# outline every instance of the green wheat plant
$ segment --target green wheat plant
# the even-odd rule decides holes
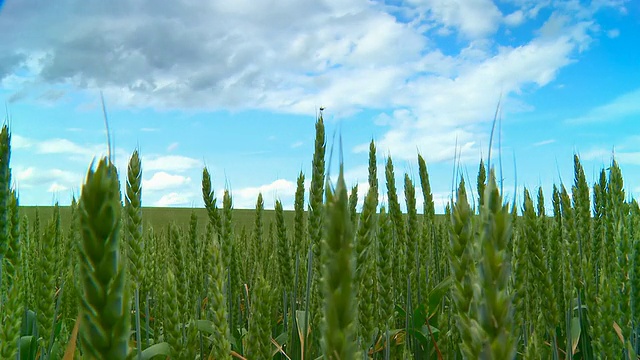
[[[515,340],[513,324],[512,298],[508,292],[508,280],[510,272],[510,259],[508,258],[507,247],[511,237],[511,220],[508,205],[503,204],[502,197],[497,188],[494,175],[491,171],[485,193],[484,203],[480,211],[481,222],[480,239],[480,247],[482,255],[479,265],[479,284],[482,290],[478,303],[478,324],[484,336],[479,359],[511,359],[515,352]]]
[[[374,263],[374,238],[376,225],[375,218],[378,193],[376,187],[370,187],[365,199],[359,225],[357,229],[355,240],[356,260],[356,265],[354,279],[358,301],[358,332],[363,344],[363,348],[367,350],[371,344],[375,325],[374,320],[374,306],[373,299],[371,295],[374,281],[374,272],[372,271]]]
[[[25,285],[22,262],[18,200],[14,190],[9,193],[9,201],[8,205],[9,215],[8,217],[10,226],[7,233],[8,237],[6,239],[8,244],[4,260],[4,271],[3,275],[6,279],[5,283],[6,293],[0,292],[0,296],[6,299],[2,305],[2,318],[0,318],[0,357],[7,359],[15,358],[18,353],[18,341],[20,337],[21,321],[24,308],[24,301],[23,294]]]
[[[129,262],[128,270],[131,287],[134,298],[133,302],[135,321],[135,331],[138,359],[141,360],[142,345],[140,315],[140,286],[143,281],[144,267],[143,268],[142,231],[142,212],[141,208],[142,190],[142,171],[141,162],[138,151],[136,149],[130,158],[128,166],[125,197],[127,254]]]
[[[130,332],[129,311],[130,307],[125,264],[120,255],[120,190],[116,167],[105,157],[98,162],[98,167],[89,169],[79,202],[79,210],[82,238],[79,254],[80,276],[83,287],[83,295],[81,303],[80,329],[81,347],[84,354],[88,357],[96,359],[125,359],[129,351],[128,342]]]
[[[389,155],[386,162],[385,173],[389,214],[392,224],[394,244],[392,245],[394,250],[393,263],[393,281],[397,284],[405,284],[407,277],[407,251],[406,228],[398,197],[396,188],[393,161]],[[406,303],[406,287],[398,286],[396,293],[396,298],[399,303]]]
[[[246,355],[248,359],[268,359],[272,357],[271,332],[271,325],[270,321],[271,311],[271,302],[270,285],[264,278],[261,273],[256,276],[256,284],[253,289],[252,294],[252,303],[251,314],[249,320],[249,327],[247,337]]]
[[[452,292],[452,298],[454,306],[454,320],[462,342],[460,347],[463,355],[468,359],[478,358],[481,348],[481,343],[475,319],[477,310],[474,305],[474,285],[478,279],[475,270],[476,245],[474,241],[474,222],[472,217],[473,213],[468,201],[464,180],[461,179],[457,192],[456,202],[452,205],[451,220],[450,241],[451,257],[450,262],[451,270],[454,280]]]
[[[224,264],[221,255],[220,245],[216,237],[207,236],[209,258],[211,259],[211,265],[208,284],[208,317],[212,322],[214,330],[214,335],[212,338],[212,344],[210,356],[216,359],[227,360],[231,360],[231,354],[230,333],[227,314],[227,308],[224,289],[225,278]]]
[[[197,360],[410,359],[419,360],[468,359],[637,360],[640,343],[640,208],[628,191],[616,159],[589,179],[578,155],[573,155],[573,181],[570,187],[555,183],[547,195],[540,186],[535,194],[526,188],[507,202],[496,182],[494,170],[481,161],[473,188],[462,175],[440,215],[424,157],[417,155],[420,190],[408,171],[396,188],[394,160],[389,154],[384,160],[385,190],[379,188],[376,144],[369,142],[368,184],[353,183],[347,189],[343,162],[335,185],[327,176],[325,123],[321,115],[315,123],[315,142],[309,183],[303,171],[298,172],[291,212],[287,198],[276,198],[273,211],[267,195],[258,194],[254,209],[235,209],[229,182],[218,201],[208,168],[202,168],[202,209],[162,209],[142,207],[142,161],[136,149],[129,158],[122,196],[117,169],[108,157],[91,164],[77,202],[73,195],[70,206],[31,207],[20,205],[19,190],[11,181],[9,131],[5,125],[0,132],[0,359],[40,360],[137,359]],[[545,194],[553,211],[546,212]]]
[[[326,141],[324,121],[321,114],[315,124],[315,134],[314,151],[312,163],[312,176],[309,190],[308,213],[307,225],[309,245],[312,251],[311,266],[308,272],[311,278],[306,280],[311,284],[311,293],[307,300],[310,310],[312,335],[311,342],[312,346],[306,347],[307,355],[311,355],[312,347],[317,350],[312,354],[319,354],[318,350],[320,342],[320,324],[322,320],[322,314],[321,310],[322,306],[322,291],[320,283],[321,271],[321,266],[322,240],[324,236],[325,219],[323,198],[324,194]],[[306,330],[304,333],[306,338]]]
[[[348,197],[341,163],[340,172],[335,190],[328,186],[326,187],[327,221],[326,237],[323,243],[324,248],[322,257],[323,271],[324,318],[323,341],[323,353],[325,359],[346,360],[356,359],[357,350],[356,343],[356,305],[353,280],[354,276],[353,232],[348,205]]]

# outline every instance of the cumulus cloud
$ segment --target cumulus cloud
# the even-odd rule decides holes
[[[12,149],[22,149],[31,147],[33,145],[33,141],[31,139],[21,136],[17,134],[12,134],[11,137],[11,145]]]
[[[550,83],[561,68],[570,64],[574,52],[587,41],[584,37],[589,30],[589,24],[583,23],[568,27],[563,36],[555,38],[535,38],[526,44],[514,47],[508,46],[499,47],[496,53],[485,58],[463,61],[458,59],[456,75],[450,76],[434,75],[414,78],[405,84],[406,91],[395,94],[392,98],[399,109],[388,115],[387,121],[389,129],[378,144],[380,149],[389,150],[393,155],[406,159],[416,156],[416,145],[423,149],[429,161],[443,161],[453,159],[457,148],[463,158],[476,157],[480,154],[479,144],[488,144],[491,122],[498,102],[502,95],[502,109],[508,120],[508,113],[526,111],[530,108],[518,100],[516,95],[528,86],[542,87]],[[365,151],[367,144],[361,144],[355,151]]]
[[[167,156],[143,156],[142,161],[143,171],[172,171],[181,172],[197,168],[202,166],[202,162],[196,159],[179,155],[169,155]]]
[[[523,23],[525,19],[525,15],[523,11],[522,10],[518,10],[511,13],[504,17],[504,21],[506,25],[513,26],[513,27],[518,26]]]
[[[486,144],[495,104],[502,93],[506,121],[510,113],[531,108],[517,98],[526,89],[545,86],[602,32],[592,16],[604,6],[624,11],[624,0],[591,1],[593,2],[517,0],[506,14],[491,0],[411,0],[399,15],[385,5],[364,0],[348,1],[285,0],[276,7],[267,2],[239,1],[212,1],[197,5],[187,0],[166,2],[115,0],[106,5],[100,2],[70,1],[58,3],[29,0],[6,3],[0,25],[0,81],[18,100],[43,96],[52,102],[64,95],[61,89],[103,90],[112,106],[170,109],[220,110],[253,109],[302,114],[313,113],[319,103],[327,106],[338,118],[365,109],[385,109],[386,127],[380,147],[402,157],[415,156],[416,144],[435,162],[452,159],[458,145],[463,157],[477,156],[480,144]],[[200,160],[177,156],[143,158],[143,170],[181,172],[201,166]],[[527,24],[532,27],[543,25],[522,35],[516,44],[492,36],[507,28]],[[59,140],[37,147],[50,153],[68,151],[89,155],[87,148]],[[440,51],[437,44],[447,33],[456,37],[460,50]]]
[[[84,180],[83,174],[61,169],[49,169],[31,166],[25,167],[18,165],[12,169],[12,180],[15,184],[15,188],[19,191],[32,192],[38,190],[45,192],[56,194],[72,189],[80,189],[81,185]],[[23,196],[21,193],[21,201]]]
[[[149,191],[157,191],[176,188],[181,187],[190,183],[192,178],[186,176],[170,174],[166,172],[155,172],[150,179],[143,179],[143,189]]]
[[[471,38],[478,38],[487,36],[495,33],[502,18],[502,14],[496,5],[490,0],[414,0],[413,2],[418,4],[422,10],[430,13],[430,19],[448,29],[452,28],[459,31],[463,36]]]
[[[26,59],[26,54],[18,52],[12,53],[3,53],[0,57],[0,79],[3,79],[8,76],[14,73],[15,69],[19,67]]]
[[[65,154],[89,156],[93,156],[101,151],[106,153],[106,148],[97,146],[83,146],[67,139],[59,138],[51,139],[41,141],[36,144],[37,152],[43,154]]]
[[[426,40],[412,28],[396,21],[394,17],[373,7],[367,1],[341,2],[286,1],[275,8],[267,3],[214,1],[196,6],[185,0],[159,4],[153,0],[135,1],[116,0],[106,7],[101,4],[73,1],[55,5],[47,3],[36,9],[34,1],[19,2],[5,5],[0,33],[22,34],[9,37],[0,46],[4,53],[13,54],[5,70],[7,74],[31,57],[39,64],[28,72],[38,82],[57,85],[71,85],[85,89],[101,88],[114,105],[151,106],[162,108],[264,108],[307,113],[314,107],[303,108],[302,99],[312,96],[328,83],[340,81],[336,69],[361,67],[364,62],[377,69],[403,61],[418,58]],[[281,23],[287,23],[287,31],[282,31]]]
[[[160,199],[154,202],[154,206],[160,207],[183,206],[192,204],[193,200],[193,193],[186,193],[172,192],[162,196]]]
[[[52,183],[49,187],[47,191],[48,192],[53,193],[57,193],[59,192],[68,190],[68,187],[65,186],[57,183]]]
[[[18,166],[13,171],[16,182],[21,186],[33,186],[51,183],[58,183],[67,186],[78,186],[84,179],[81,174],[60,169],[40,169],[33,167],[28,167],[26,168]]]
[[[278,179],[271,183],[253,187],[247,187],[235,190],[232,191],[233,200],[235,208],[251,208],[255,207],[255,203],[260,192],[265,200],[265,207],[272,207],[275,202],[275,199],[281,199],[285,198],[290,199],[295,194],[296,186],[295,182],[284,179]],[[219,195],[224,192],[219,191]]]

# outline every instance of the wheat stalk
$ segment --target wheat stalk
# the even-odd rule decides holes
[[[294,205],[294,233],[292,241],[292,261],[295,265],[296,261],[301,264],[304,262],[306,251],[308,247],[308,238],[306,234],[305,221],[305,215],[304,206],[305,202],[304,197],[305,189],[304,185],[305,177],[302,171],[298,174]],[[296,285],[296,294],[301,294],[306,282],[304,275],[299,277],[299,281]],[[307,274],[303,270],[302,274]],[[298,299],[293,299],[293,301],[298,301]]]
[[[287,234],[287,230],[284,218],[284,212],[282,204],[279,200],[276,199],[275,208],[277,235],[278,266],[279,269],[281,285],[289,295],[293,292],[293,287],[291,283],[293,276],[293,270],[291,266],[291,248]]]
[[[81,304],[81,318],[80,335],[83,353],[94,359],[124,359],[128,353],[128,340],[130,333],[129,311],[130,305],[126,284],[127,283],[125,263],[120,259],[120,191],[116,167],[104,157],[95,169],[90,169],[83,187],[79,205],[79,210],[82,235],[82,243],[80,249],[80,276],[83,286],[83,296]]]
[[[24,296],[25,283],[23,272],[21,249],[19,213],[18,202],[15,191],[11,191],[10,194],[8,207],[9,213],[9,231],[7,252],[4,261],[6,268],[3,276],[6,276],[6,295],[0,290],[0,294],[3,298],[1,305],[3,315],[0,319],[0,356],[5,359],[17,358],[18,350],[18,343],[20,336],[21,322],[24,309]]]
[[[310,306],[312,338],[310,345],[306,349],[309,355],[316,354],[319,347],[320,335],[319,326],[322,320],[321,303],[322,305],[321,294],[322,290],[320,285],[321,269],[320,261],[322,249],[321,242],[324,231],[324,206],[323,202],[325,171],[325,155],[326,147],[325,128],[322,114],[320,114],[315,125],[315,136],[314,151],[312,163],[312,178],[309,193],[308,229],[310,246],[313,253],[311,271],[311,293]]]
[[[508,206],[502,204],[502,199],[495,182],[495,177],[492,171],[485,192],[485,202],[481,210],[482,225],[480,234],[481,242],[482,259],[479,265],[479,283],[482,289],[482,293],[479,303],[478,322],[486,337],[480,357],[484,359],[511,359],[515,351],[515,341],[512,316],[511,297],[508,293],[507,288],[510,269],[510,259],[508,258],[507,247],[511,237],[511,220]]]
[[[393,163],[391,157],[389,156],[386,163],[385,170],[385,174],[387,190],[387,195],[389,210],[389,214],[393,228],[394,249],[393,264],[393,271],[394,283],[398,284],[402,284],[406,283],[407,275],[407,253],[406,230],[405,224],[398,197],[395,183],[395,179]],[[406,303],[406,286],[399,286],[397,289],[396,298],[399,303]]]
[[[462,341],[460,349],[465,358],[470,359],[478,358],[480,352],[482,339],[478,338],[476,324],[473,320],[477,310],[472,306],[474,297],[474,284],[477,280],[474,259],[476,255],[474,240],[475,230],[472,215],[472,210],[468,202],[464,179],[462,177],[458,188],[456,202],[452,205],[450,235],[450,266],[454,281],[452,292],[455,325]]]
[[[324,308],[323,353],[326,360],[351,360],[356,358],[356,346],[355,337],[356,333],[355,320],[356,305],[353,288],[354,268],[353,245],[353,233],[348,206],[348,199],[342,165],[341,166],[335,192],[330,187],[326,187],[327,221],[326,237],[323,243],[323,282]]]
[[[376,187],[370,187],[365,199],[360,221],[355,238],[356,262],[356,268],[354,280],[358,302],[358,333],[362,338],[363,344],[366,350],[371,345],[374,326],[374,306],[371,295],[373,287],[374,275],[373,268],[374,250],[373,243],[376,226],[376,219],[375,219],[377,199],[378,196]]]
[[[215,359],[224,360],[231,360],[231,346],[229,342],[230,332],[227,317],[227,307],[224,294],[225,273],[221,256],[220,245],[216,238],[209,237],[208,242],[208,250],[211,261],[211,270],[208,284],[209,284],[208,292],[209,302],[208,313],[209,317],[212,321],[215,331],[212,348],[210,356]]]
[[[270,285],[264,278],[262,274],[258,274],[256,278],[256,282],[252,292],[252,302],[251,314],[249,320],[249,328],[247,336],[247,346],[246,353],[248,359],[268,359],[272,358],[271,349],[271,324],[270,320],[271,312],[271,302]]]

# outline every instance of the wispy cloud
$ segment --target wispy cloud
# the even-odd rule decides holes
[[[640,115],[640,88],[622,95],[616,98],[610,102],[592,109],[584,115],[566,120],[567,123],[577,125],[581,125],[591,123],[602,123],[616,121],[621,121],[629,117]],[[631,121],[637,121],[635,118]]]
[[[556,139],[546,139],[548,140],[544,140],[531,144],[535,147],[538,147],[551,144],[556,142]]]
[[[89,158],[101,153],[106,154],[107,150],[107,147],[103,145],[85,144],[79,144],[70,140],[62,138],[56,138],[39,141],[35,145],[36,151],[41,154],[59,154],[78,155]]]
[[[420,9],[429,15],[430,20],[437,25],[442,26],[440,33],[445,34],[453,30],[459,31],[464,37],[473,38],[481,38],[493,34],[497,29],[501,21],[502,15],[500,11],[492,1],[488,0],[460,1],[440,0],[427,0],[423,1],[411,1],[418,4]]]
[[[608,37],[614,39],[612,38],[617,38],[620,34],[620,30],[618,29],[612,29],[607,31],[607,35]]]
[[[178,142],[174,142],[172,143],[167,147],[167,151],[170,152],[176,150],[178,148],[179,144]]]
[[[38,98],[39,101],[45,104],[50,105],[54,105],[65,96],[66,92],[62,90],[56,89],[49,89],[42,93]]]
[[[617,162],[621,164],[640,165],[640,151],[621,151],[614,149],[596,148],[592,149],[580,154],[581,159],[588,160],[592,160],[597,161],[603,164],[608,164],[614,157]]]

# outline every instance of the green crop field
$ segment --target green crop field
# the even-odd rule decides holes
[[[449,359],[638,359],[640,340],[640,206],[625,194],[622,174],[615,160],[602,170],[598,182],[588,185],[579,157],[574,157],[575,181],[554,186],[551,199],[545,200],[543,189],[524,190],[521,204],[504,201],[492,171],[481,161],[476,179],[457,178],[458,187],[443,216],[436,217],[426,162],[418,155],[419,180],[416,185],[407,174],[402,177],[406,211],[401,211],[392,157],[384,159],[385,180],[378,179],[375,143],[370,145],[368,191],[363,194],[345,187],[342,166],[337,178],[326,177],[324,121],[321,114],[317,121],[310,188],[304,188],[305,174],[299,175],[294,211],[285,212],[278,200],[273,211],[265,211],[262,195],[257,197],[255,210],[234,210],[231,192],[213,193],[208,168],[202,170],[203,209],[147,208],[141,202],[143,164],[137,150],[132,153],[127,169],[117,169],[107,157],[89,171],[79,198],[68,207],[21,207],[16,190],[11,188],[10,133],[5,125],[0,136],[0,359],[13,359]],[[417,210],[416,187],[422,189],[424,207]],[[118,173],[126,174],[126,183],[118,184]],[[553,213],[545,214],[545,204],[553,204]],[[385,195],[386,203],[378,203],[380,193]]]
[[[190,220],[193,212],[198,220],[198,231],[205,232],[208,221],[207,209],[201,208],[150,207],[142,207],[143,228],[149,228],[161,229],[172,222],[179,224],[187,224]],[[32,226],[38,212],[37,216],[43,219],[52,219],[54,212],[54,206],[20,206],[20,213],[28,218],[30,226]],[[244,228],[249,230],[254,226],[255,210],[239,209],[234,209],[233,214],[235,231],[240,232]],[[59,206],[61,225],[68,226],[71,219],[71,207],[65,206]],[[275,222],[275,212],[272,210],[264,210],[264,220],[267,224]],[[293,211],[284,211],[284,215],[285,221],[288,227],[292,227],[294,214]]]

